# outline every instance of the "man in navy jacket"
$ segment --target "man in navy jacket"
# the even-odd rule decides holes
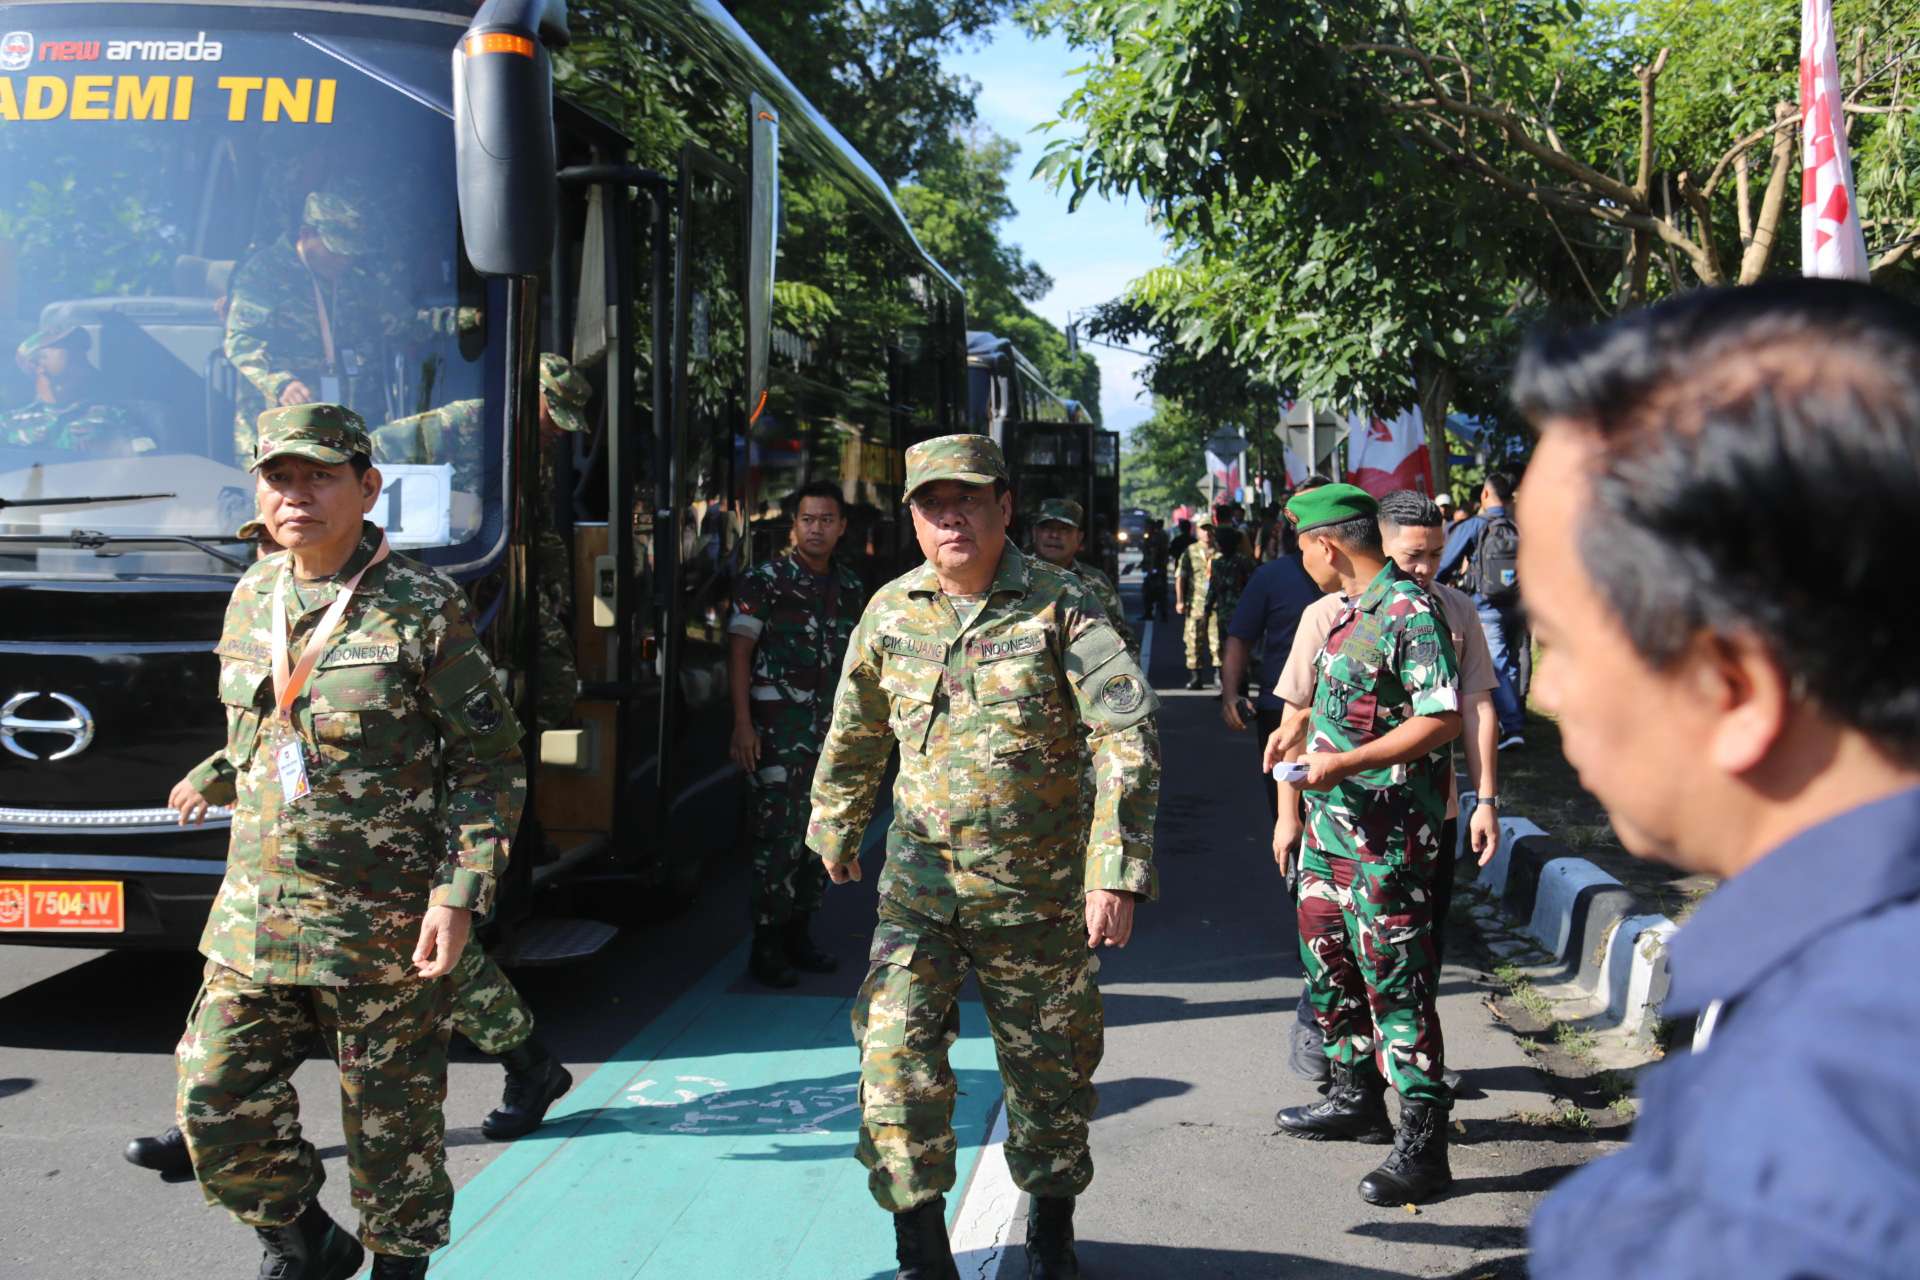
[[[1863,284],[1794,279],[1738,290],[1698,292],[1583,334],[1537,342],[1517,369],[1515,399],[1542,434],[1518,507],[1520,569],[1542,654],[1534,698],[1559,720],[1566,752],[1632,852],[1724,880],[1672,942],[1667,1018],[1700,1018],[1692,1046],[1648,1071],[1631,1146],[1575,1174],[1545,1199],[1532,1225],[1532,1274],[1541,1280],[1914,1276],[1920,1260],[1920,804],[1920,672],[1907,619],[1920,592],[1920,566],[1902,536],[1920,505],[1920,310]]]

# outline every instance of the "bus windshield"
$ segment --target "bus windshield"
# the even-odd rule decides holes
[[[231,539],[256,512],[251,462],[257,414],[270,406],[325,401],[348,404],[368,422],[386,488],[371,514],[397,547],[449,567],[482,559],[501,534],[503,416],[489,390],[489,331],[503,330],[459,248],[450,111],[449,54],[458,26],[277,8],[62,4],[7,6],[0,19],[0,353],[0,462],[0,575],[76,577],[231,574],[252,552]]]

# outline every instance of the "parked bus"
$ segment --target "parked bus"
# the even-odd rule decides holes
[[[537,0],[131,4],[0,3],[0,344],[58,348],[3,392],[30,425],[72,395],[104,407],[83,431],[0,433],[0,940],[92,946],[192,946],[224,871],[225,817],[183,831],[163,803],[171,784],[225,740],[213,643],[248,548],[234,533],[254,512],[249,413],[282,379],[270,362],[324,314],[325,367],[313,396],[349,402],[377,430],[445,409],[465,424],[431,451],[382,453],[385,496],[373,514],[395,546],[465,585],[481,632],[529,728],[530,800],[493,925],[507,959],[545,963],[592,953],[620,924],[683,901],[747,809],[726,754],[725,626],[738,573],[785,543],[781,498],[821,477],[839,483],[855,514],[845,552],[876,583],[917,556],[900,516],[905,447],[967,423],[964,295],[921,248],[882,182],[714,0],[635,0],[620,56],[673,74],[579,73],[555,96],[551,56],[570,42],[564,3]],[[543,528],[564,541],[581,696],[566,722],[535,726],[543,565],[532,550]],[[538,432],[536,361],[544,350],[569,355],[596,387],[587,432],[544,448]],[[326,277],[299,247],[319,219],[351,264]]]

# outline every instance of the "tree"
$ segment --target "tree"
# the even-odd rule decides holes
[[[1204,441],[1213,424],[1177,401],[1156,397],[1154,413],[1131,430],[1121,459],[1122,507],[1139,507],[1161,518],[1181,504],[1199,506],[1204,500],[1199,481],[1205,472]]]

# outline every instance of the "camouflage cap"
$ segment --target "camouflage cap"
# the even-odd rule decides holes
[[[20,342],[16,348],[16,364],[24,373],[33,374],[33,357],[40,351],[52,347],[65,346],[77,349],[85,349],[90,346],[90,340],[85,331],[75,325],[45,327],[34,332]]]
[[[1008,481],[1009,477],[1003,455],[998,445],[988,436],[976,433],[962,433],[933,438],[914,445],[906,453],[906,492],[908,497],[927,482],[951,480],[967,484],[982,485]]]
[[[342,256],[359,256],[371,252],[374,246],[371,229],[367,224],[362,203],[354,198],[335,192],[315,192],[308,194],[303,211],[303,222],[314,229],[327,249]]]
[[[581,433],[586,431],[588,424],[583,410],[592,397],[593,390],[590,382],[559,354],[547,353],[540,356],[539,375],[549,413],[555,425],[568,432]]]
[[[234,536],[237,540],[250,542],[259,540],[265,533],[265,524],[261,518],[255,517],[242,524],[236,531]]]
[[[336,404],[314,403],[270,409],[260,414],[257,420],[258,435],[253,470],[274,456],[286,454],[301,457],[327,465],[346,464],[356,454],[372,456],[372,443],[363,420],[351,409]]]
[[[1372,495],[1355,485],[1335,483],[1326,485],[1297,495],[1287,503],[1287,516],[1300,532],[1359,518],[1377,516],[1378,506]]]
[[[1039,508],[1037,519],[1037,523],[1058,522],[1079,530],[1084,527],[1085,517],[1083,507],[1077,501],[1056,498],[1043,501]]]

